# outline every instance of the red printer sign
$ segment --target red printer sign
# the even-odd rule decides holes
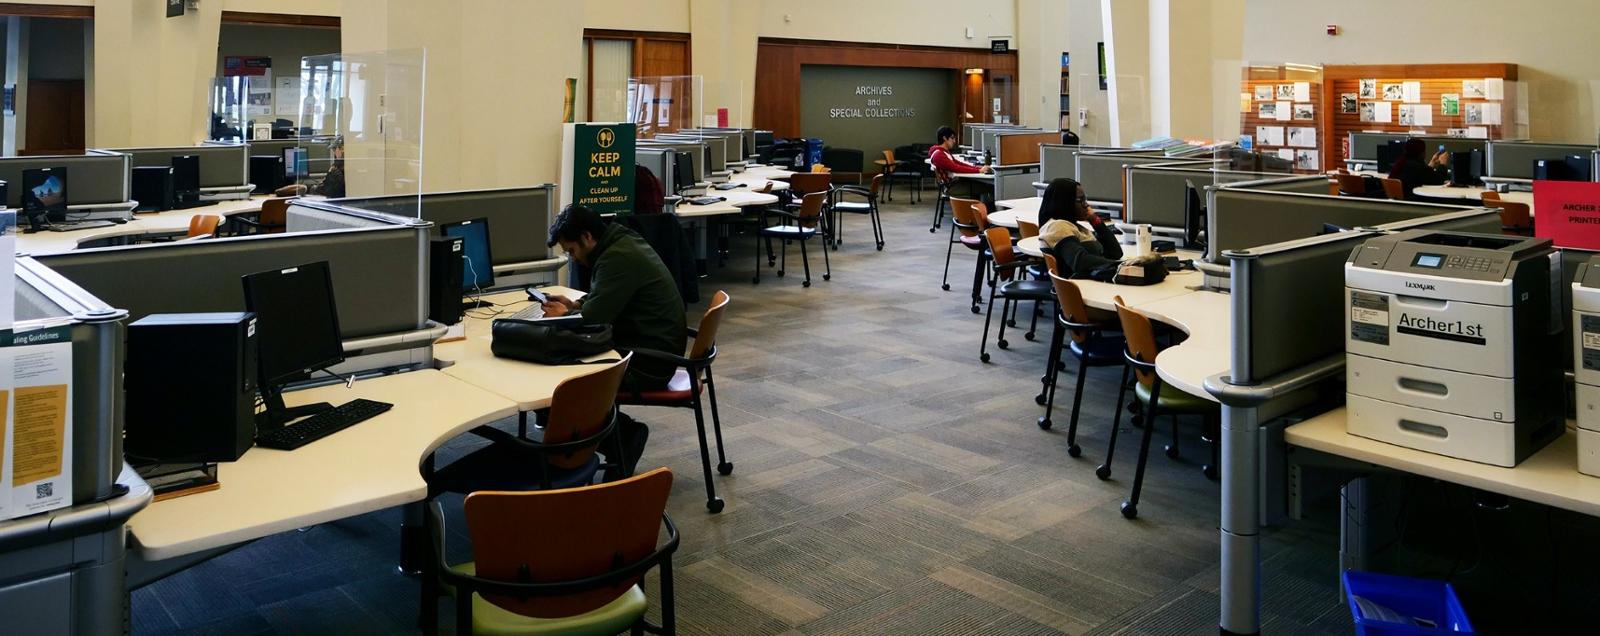
[[[1538,237],[1551,239],[1556,248],[1574,248],[1588,250],[1600,250],[1600,182],[1534,181],[1535,230]]]
[[[224,76],[263,76],[272,65],[270,56],[225,56],[224,61]]]

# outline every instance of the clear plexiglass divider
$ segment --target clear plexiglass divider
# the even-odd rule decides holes
[[[425,122],[424,111],[426,52],[422,48],[303,57],[300,80],[299,136],[310,166],[299,176],[309,195],[332,198],[410,195],[418,197],[418,206],[410,216],[420,216]]]

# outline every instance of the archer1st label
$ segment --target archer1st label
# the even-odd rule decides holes
[[[1389,314],[1389,298],[1384,295],[1365,292],[1352,291],[1350,297],[1351,304],[1350,325],[1350,336],[1352,340],[1387,346],[1389,342],[1390,329]]]

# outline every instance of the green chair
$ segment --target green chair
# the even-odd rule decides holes
[[[481,491],[466,497],[465,514],[474,560],[452,565],[445,560],[447,531],[440,503],[429,506],[428,522],[434,556],[428,560],[422,579],[421,626],[425,633],[437,634],[438,598],[443,591],[456,599],[456,634],[567,636],[613,635],[621,632],[675,634],[671,557],[679,545],[678,531],[664,511],[672,482],[672,472],[664,467],[629,479],[578,488],[542,491]],[[646,571],[659,567],[661,625],[652,625],[644,619],[650,603],[639,585]],[[656,545],[661,525],[666,527],[666,542]]]
[[[1117,402],[1115,419],[1104,465],[1097,467],[1096,476],[1103,480],[1108,479],[1130,373],[1135,377],[1134,388],[1138,409],[1133,421],[1135,425],[1144,424],[1131,497],[1121,505],[1121,514],[1128,519],[1135,519],[1153,431],[1158,414],[1173,416],[1173,442],[1165,450],[1169,457],[1178,458],[1177,433],[1177,415],[1201,415],[1204,419],[1203,437],[1210,441],[1211,461],[1201,469],[1208,479],[1217,480],[1218,446],[1220,419],[1220,404],[1168,386],[1165,392],[1155,362],[1159,349],[1156,342],[1154,326],[1147,316],[1126,306],[1121,297],[1117,295],[1115,303],[1127,345],[1124,355],[1126,365]]]

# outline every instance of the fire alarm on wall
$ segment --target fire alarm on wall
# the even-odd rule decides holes
[[[1326,34],[1330,36],[1335,36],[1339,35],[1339,26],[1335,24],[1330,24],[1326,25]]]

